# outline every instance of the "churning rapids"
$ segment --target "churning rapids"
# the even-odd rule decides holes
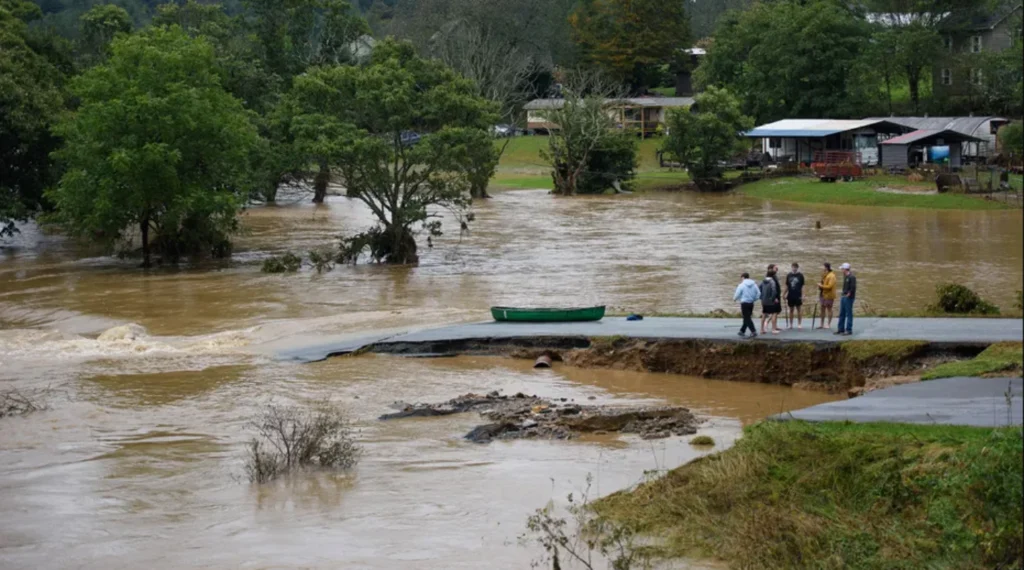
[[[478,205],[470,235],[445,235],[415,268],[341,267],[328,274],[266,275],[258,272],[261,259],[287,250],[302,252],[369,225],[367,211],[341,196],[318,208],[301,202],[249,210],[231,262],[145,272],[30,226],[0,246],[0,389],[50,387],[50,410],[0,421],[0,568],[525,568],[538,552],[517,542],[531,511],[582,487],[589,472],[601,494],[634,484],[650,470],[671,468],[703,453],[679,437],[650,441],[631,436],[592,436],[570,441],[518,440],[476,445],[461,438],[480,421],[474,414],[380,422],[392,401],[440,401],[469,392],[521,392],[588,403],[682,405],[710,419],[698,428],[726,446],[738,436],[741,425],[779,411],[812,405],[832,397],[786,388],[670,376],[561,368],[533,371],[528,362],[478,356],[433,360],[369,356],[296,366],[274,360],[276,352],[321,339],[485,319],[488,305],[573,305],[602,303],[618,311],[674,313],[729,308],[738,273],[799,260],[813,277],[821,260],[850,261],[859,270],[861,297],[869,308],[914,309],[926,304],[937,281],[955,280],[970,285],[997,304],[1008,306],[1022,278],[1021,212],[949,212],[780,205],[732,196],[676,195],[557,199],[541,191],[516,191]],[[261,487],[240,480],[246,421],[266,402],[305,402],[326,397],[345,405],[366,453],[352,475],[308,474]]]

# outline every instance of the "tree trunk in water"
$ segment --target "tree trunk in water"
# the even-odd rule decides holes
[[[486,186],[472,185],[470,191],[471,198],[476,199],[486,199],[491,197],[486,190]]]
[[[144,260],[142,266],[146,268],[151,267],[151,254],[149,240],[149,221],[147,217],[140,222],[141,239],[142,237],[143,256]]]
[[[314,180],[314,192],[313,203],[319,204],[324,202],[330,177],[329,169],[326,162],[321,161],[319,166],[319,170]]]

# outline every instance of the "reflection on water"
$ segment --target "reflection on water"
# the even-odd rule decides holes
[[[859,270],[863,301],[878,308],[915,308],[925,304],[935,282],[951,279],[967,283],[998,304],[1008,304],[1022,277],[1021,212],[937,212],[778,205],[729,196],[679,195],[560,199],[530,191],[504,193],[479,205],[471,235],[441,238],[417,268],[345,267],[328,274],[264,275],[257,268],[266,254],[307,250],[371,223],[363,208],[341,197],[320,208],[299,204],[249,210],[236,257],[230,262],[146,272],[31,228],[0,249],[0,389],[51,386],[57,395],[50,411],[0,422],[0,567],[7,568],[271,568],[481,568],[524,568],[536,553],[516,542],[531,511],[580,487],[590,472],[600,494],[640,481],[645,470],[670,468],[701,454],[680,438],[653,441],[608,437],[569,442],[519,441],[474,445],[460,438],[480,421],[473,414],[382,423],[375,419],[395,401],[436,401],[467,392],[518,391],[599,403],[666,402],[686,405],[712,417],[700,430],[727,446],[744,425],[767,415],[832,399],[827,395],[784,388],[663,375],[569,369],[534,371],[528,362],[476,357],[435,360],[363,357],[300,366],[269,361],[256,347],[486,318],[489,304],[606,304],[623,310],[672,312],[729,308],[737,272],[798,260],[812,276],[819,260],[851,261]],[[307,474],[258,488],[239,481],[247,421],[268,401],[305,402],[327,397],[346,407],[367,450],[361,465],[350,475]],[[145,332],[97,337],[100,330],[137,322]]]

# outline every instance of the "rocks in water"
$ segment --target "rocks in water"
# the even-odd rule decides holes
[[[476,443],[486,443],[496,439],[571,439],[583,434],[629,433],[636,434],[645,439],[655,439],[696,433],[696,427],[700,422],[687,408],[678,407],[636,406],[632,407],[581,405],[563,399],[551,400],[519,393],[512,396],[500,395],[497,391],[483,396],[470,393],[439,404],[402,404],[399,412],[379,416],[383,420],[438,416],[474,411],[490,422],[473,429],[465,438]]]

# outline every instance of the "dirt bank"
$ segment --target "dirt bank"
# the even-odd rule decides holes
[[[974,357],[984,346],[954,346],[914,341],[850,341],[838,343],[780,342],[738,342],[683,340],[647,340],[613,338],[609,339],[591,339],[590,347],[565,349],[540,349],[522,348],[509,351],[512,357],[535,358],[543,354],[571,366],[586,368],[601,368],[678,374],[725,380],[776,384],[839,392],[865,386],[867,381],[896,376],[915,376],[941,363]]]
[[[555,400],[519,393],[508,397],[496,391],[486,395],[466,394],[441,403],[395,404],[399,411],[380,416],[381,421],[417,417],[434,417],[474,411],[490,422],[476,427],[464,437],[476,443],[486,443],[496,439],[571,439],[585,433],[638,433],[643,439],[656,439],[677,435],[681,436],[696,433],[696,426],[700,423],[687,408],[666,406],[652,406],[632,407],[581,405],[564,398]]]

